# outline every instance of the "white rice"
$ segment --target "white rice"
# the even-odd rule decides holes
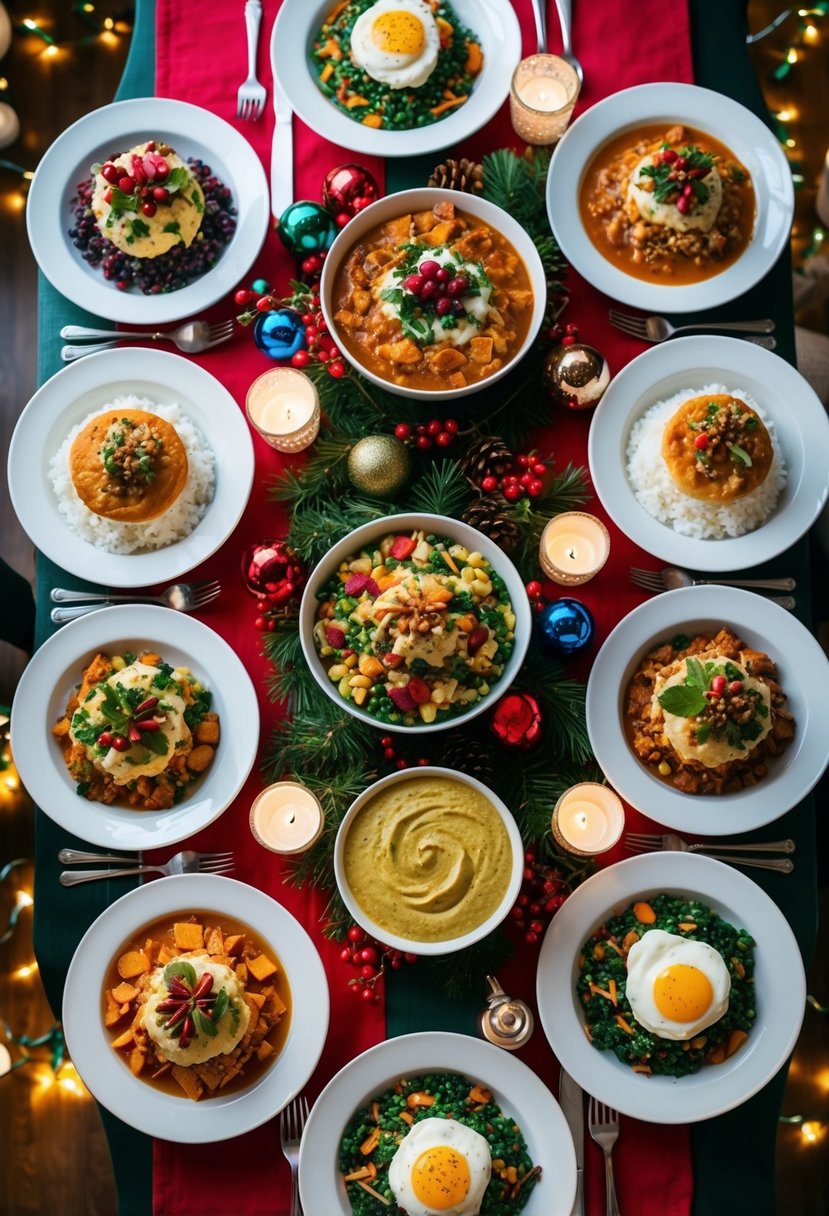
[[[651,516],[670,526],[679,534],[697,539],[720,539],[740,536],[759,527],[775,508],[786,479],[786,473],[773,423],[748,393],[738,388],[728,388],[720,384],[710,384],[700,388],[686,388],[652,405],[632,427],[627,448],[627,473],[637,500]],[[765,481],[750,493],[725,505],[693,498],[681,492],[672,478],[662,455],[662,443],[665,426],[683,403],[691,397],[728,394],[742,401],[758,414],[768,429],[774,453],[772,463]]]
[[[159,404],[135,395],[123,395],[91,413],[73,428],[50,461],[49,477],[57,499],[59,512],[74,531],[97,547],[112,553],[123,554],[160,549],[181,540],[192,532],[204,515],[213,497],[215,485],[215,465],[213,453],[202,434],[176,403]],[[90,420],[100,414],[119,409],[140,409],[156,415],[174,426],[185,449],[188,460],[188,477],[182,492],[168,510],[158,517],[143,523],[120,523],[94,513],[81,501],[72,481],[69,464],[69,454],[73,441]]]

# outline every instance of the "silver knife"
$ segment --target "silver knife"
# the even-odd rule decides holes
[[[294,199],[293,172],[293,131],[292,127],[293,111],[287,95],[278,77],[274,75],[274,87],[273,96],[276,119],[272,143],[271,168],[271,206],[273,216],[278,220]]]
[[[585,1211],[584,1200],[584,1097],[583,1090],[567,1072],[562,1068],[560,1073],[559,1100],[573,1139],[576,1157],[577,1173],[577,1183],[576,1196],[571,1216],[584,1216]]]

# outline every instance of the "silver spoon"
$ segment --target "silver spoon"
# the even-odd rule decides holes
[[[796,590],[796,581],[790,577],[758,579],[695,579],[686,570],[669,566],[655,572],[632,568],[630,572],[632,582],[646,590],[670,590],[704,585],[727,586],[790,592]]]
[[[571,40],[572,8],[571,0],[556,0],[556,6],[559,18],[563,48],[561,56],[575,71],[581,86],[584,75],[582,65],[573,53]]]
[[[159,604],[178,611],[188,612],[205,607],[219,596],[221,589],[219,582],[214,580],[191,583],[181,583],[173,584],[157,596],[117,595],[53,588],[51,594],[52,601],[59,605],[72,605],[53,608],[50,615],[53,623],[60,624],[67,622],[103,606],[118,602]]]
[[[233,321],[229,320],[215,325],[202,321],[188,322],[170,331],[112,331],[69,325],[63,327],[60,331],[60,337],[72,341],[84,341],[88,339],[138,340],[148,342],[170,341],[180,350],[186,353],[198,353],[229,340],[233,335]],[[66,345],[61,350],[61,360],[68,362],[85,355],[112,348],[114,341],[85,346]]]

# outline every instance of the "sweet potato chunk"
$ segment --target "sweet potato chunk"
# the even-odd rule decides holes
[[[118,1002],[113,999],[111,993],[107,991],[106,998],[106,1008],[104,1014],[104,1026],[109,1027],[114,1026],[124,1016],[121,1011],[121,1007]]]
[[[123,982],[111,990],[112,997],[119,1005],[132,1002],[138,995],[139,991],[137,987],[126,982]]]
[[[231,956],[239,953],[244,943],[244,937],[239,933],[234,935],[228,935],[224,940],[224,950],[226,954]]]
[[[184,951],[201,949],[204,945],[204,930],[201,924],[185,922],[175,922],[174,927],[174,942],[179,949]]]
[[[406,338],[392,343],[385,343],[379,346],[377,353],[382,358],[392,362],[406,365],[420,362],[422,357],[420,349],[415,342],[410,339]]]
[[[205,718],[199,725],[194,733],[194,738],[197,744],[209,744],[213,746],[219,743],[220,735],[220,727],[218,718]]]
[[[490,337],[474,337],[469,341],[470,354],[472,361],[479,363],[488,363],[492,357],[493,347],[493,339]]]
[[[172,1074],[187,1096],[196,1101],[201,1097],[204,1090],[204,1087],[191,1068],[174,1065],[172,1069]]]
[[[257,1047],[256,1052],[257,1059],[261,1061],[268,1057],[269,1055],[273,1054],[274,1048],[267,1040],[263,1040],[263,1042]]]
[[[209,955],[213,956],[222,954],[224,950],[223,934],[219,928],[209,929],[206,935],[205,942],[205,947]]]
[[[134,1036],[132,1028],[129,1028],[111,1042],[114,1049],[120,1049],[125,1047],[134,1042]]]
[[[430,357],[429,362],[433,370],[440,372],[450,372],[455,371],[467,363],[466,356],[455,347],[447,347],[438,351]]]
[[[127,980],[135,978],[149,971],[150,967],[149,960],[143,950],[134,950],[127,952],[119,958],[117,966],[118,972],[122,979]]]
[[[137,1046],[130,1052],[129,1059],[129,1063],[130,1071],[136,1076],[140,1075],[146,1061],[146,1053],[141,1047]]]
[[[186,757],[186,763],[187,767],[191,772],[200,773],[206,770],[212,762],[215,753],[213,747],[206,744],[201,744],[193,749]]]
[[[266,955],[262,954],[248,961],[248,967],[252,975],[261,982],[277,972],[277,966]]]

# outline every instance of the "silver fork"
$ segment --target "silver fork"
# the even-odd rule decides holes
[[[665,850],[696,853],[732,864],[790,874],[795,866],[790,857],[772,859],[753,856],[745,857],[741,853],[752,853],[781,852],[790,854],[795,851],[795,843],[791,838],[779,841],[738,844],[722,844],[714,842],[705,842],[690,844],[673,832],[660,835],[629,832],[624,837],[625,846],[630,852],[639,853]]]
[[[51,591],[51,600],[59,605],[73,605],[69,607],[56,607],[51,610],[51,621],[56,624],[61,624],[117,602],[159,604],[181,612],[191,612],[205,607],[214,601],[221,594],[221,584],[216,580],[190,583],[177,583],[170,586],[163,592],[156,596],[122,595],[56,588]]]
[[[256,73],[256,60],[262,12],[261,0],[247,0],[244,12],[247,37],[248,65],[248,77],[238,89],[237,98],[237,117],[242,120],[257,121],[263,113],[266,100],[266,91],[263,85],[258,81]]]
[[[775,322],[769,318],[755,321],[713,321],[675,326],[665,318],[660,316],[650,316],[645,318],[609,309],[609,319],[614,327],[632,336],[654,343],[660,343],[675,335],[688,332],[705,332],[718,331],[757,334],[772,334],[775,329]]]
[[[180,350],[186,353],[199,353],[229,340],[233,335],[234,320],[230,319],[213,325],[201,320],[186,323],[172,330],[160,331],[113,331],[70,325],[64,326],[60,331],[60,337],[72,341],[84,341],[88,339],[109,338],[113,341],[94,343],[85,346],[65,345],[61,351],[62,360],[68,362],[90,354],[114,348],[119,341],[131,340],[149,342],[170,341]]]
[[[657,592],[695,586],[705,586],[710,585],[783,591],[793,591],[796,587],[796,581],[790,577],[763,579],[695,579],[687,571],[673,567],[666,567],[659,571],[651,571],[633,567],[630,571],[631,582],[642,589]]]
[[[298,1095],[280,1114],[280,1134],[282,1151],[290,1166],[292,1178],[291,1187],[291,1204],[289,1216],[303,1216],[298,1187],[298,1170],[299,1152],[302,1134],[309,1114],[308,1101],[304,1096]]]
[[[606,1216],[620,1216],[614,1181],[612,1161],[612,1150],[619,1136],[619,1115],[614,1109],[603,1104],[591,1095],[589,1103],[588,1116],[589,1130],[592,1138],[600,1147],[604,1153],[605,1163],[606,1203]]]
[[[233,868],[233,853],[200,853],[186,849],[176,854],[163,864],[130,864],[126,868],[73,871],[62,871],[59,881],[63,886],[68,887],[99,879],[137,875],[153,872],[167,876],[194,873],[228,874]],[[59,851],[58,858],[62,864],[71,864],[97,862],[122,863],[140,863],[140,856],[129,857],[80,851],[66,848]]]

